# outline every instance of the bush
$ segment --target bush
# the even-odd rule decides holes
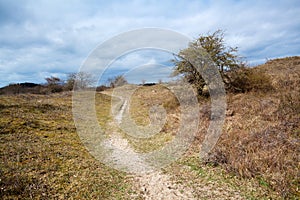
[[[107,89],[109,89],[109,87],[102,85],[100,87],[99,85],[96,89],[97,92],[99,92],[103,91]]]
[[[261,91],[265,92],[274,90],[273,89],[270,77],[266,74],[259,70],[254,68],[249,68],[243,67],[238,70],[229,74],[230,80],[231,78],[231,83],[228,87],[229,91],[236,92],[243,92],[241,93],[252,91]]]

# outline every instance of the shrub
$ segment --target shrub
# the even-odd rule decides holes
[[[99,85],[96,89],[97,92],[100,92],[105,90],[109,88],[109,87],[102,85],[100,87]]]
[[[249,68],[243,67],[238,70],[229,74],[231,81],[231,83],[228,89],[233,92],[243,92],[241,93],[252,91],[261,91],[265,92],[274,90],[273,89],[270,77],[265,73],[259,70],[254,68]]]

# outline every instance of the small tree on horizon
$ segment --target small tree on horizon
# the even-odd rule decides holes
[[[70,73],[67,78],[65,86],[66,90],[80,89],[84,89],[90,87],[93,82],[94,82],[94,78],[93,78],[92,74],[85,72],[80,72],[76,73]]]
[[[61,85],[63,82],[60,78],[52,76],[50,77],[45,78],[45,79],[47,83],[47,85]]]
[[[128,82],[125,78],[124,76],[120,75],[116,76],[114,78],[110,78],[108,79],[109,85],[109,86],[113,88],[116,87],[122,86],[126,84],[128,84]]]
[[[63,82],[60,78],[52,76],[50,77],[45,78],[45,79],[47,83],[46,85],[47,87],[52,93],[59,92],[63,91]]]

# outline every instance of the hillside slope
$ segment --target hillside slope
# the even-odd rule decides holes
[[[270,60],[265,64],[252,68],[257,79],[261,81],[266,77],[271,84],[268,90],[259,88],[246,93],[227,93],[227,101],[228,107],[222,136],[209,157],[205,162],[199,162],[198,156],[201,144],[206,133],[210,120],[210,99],[200,98],[200,118],[199,131],[195,141],[184,158],[168,169],[170,173],[175,173],[177,178],[186,182],[191,180],[196,196],[204,198],[202,189],[204,174],[214,173],[213,179],[218,179],[215,170],[224,169],[228,175],[241,179],[236,183],[240,192],[244,191],[247,198],[294,198],[299,196],[299,178],[300,130],[300,120],[299,116],[300,110],[300,57],[290,57],[281,59]],[[140,87],[131,98],[131,117],[140,125],[149,125],[149,109],[156,104],[163,105],[167,112],[167,121],[160,134],[146,140],[140,140],[128,137],[129,143],[139,152],[151,151],[163,146],[173,139],[178,130],[180,122],[180,105],[174,96],[162,84],[148,87]],[[193,175],[186,167],[201,174]],[[244,180],[252,182],[249,187]],[[228,177],[220,180],[224,182],[228,181]],[[224,183],[218,186],[224,189]]]
[[[244,177],[254,177],[260,180],[262,184],[271,189],[276,191],[283,197],[299,196],[299,183],[300,179],[299,175],[300,135],[300,57],[290,57],[286,58],[271,60],[264,64],[253,69],[270,76],[273,89],[267,92],[262,92],[258,91],[241,94],[228,94],[228,108],[230,115],[227,116],[223,134],[211,157],[210,161],[225,168],[229,171]]]

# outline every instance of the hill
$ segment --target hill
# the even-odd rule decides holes
[[[260,179],[262,184],[276,191],[283,197],[288,197],[292,194],[299,197],[299,184],[300,178],[299,176],[300,134],[300,57],[289,57],[285,58],[271,60],[264,64],[251,69],[265,74],[270,77],[273,88],[265,92],[258,91],[241,94],[228,94],[228,109],[232,115],[227,116],[224,128],[224,133],[213,153],[210,161],[218,165],[222,166],[227,170],[243,177],[253,178],[254,177]]]
[[[208,165],[218,166],[237,177],[257,180],[261,187],[265,187],[269,192],[274,191],[276,195],[286,198],[299,196],[299,178],[300,131],[300,57],[297,56],[271,60],[264,64],[250,69],[255,76],[251,77],[257,80],[255,83],[265,84],[266,82],[270,82],[271,86],[265,87],[257,86],[248,92],[240,93],[227,92],[227,106],[226,119],[223,128],[223,133],[218,143],[213,150],[208,160],[204,161]],[[162,137],[166,141],[171,140],[170,135],[175,134],[178,130],[180,118],[180,106],[177,100],[165,91],[160,85],[137,89],[131,100],[131,105],[132,115],[138,124],[145,125],[149,123],[149,119],[144,116],[149,116],[148,110],[154,105],[162,103],[169,114],[167,119],[167,123],[162,130]],[[202,142],[207,130],[210,120],[210,102],[206,99],[200,98],[200,124],[197,139],[190,149],[188,157],[193,158],[197,157]],[[161,145],[161,141],[154,138],[152,142],[140,143],[135,144],[135,139],[131,144],[141,151],[145,151],[150,148]],[[203,163],[193,163],[194,170],[201,170]],[[178,173],[177,176],[184,178],[185,174]],[[155,100],[153,100],[153,91],[155,94]]]
[[[228,106],[225,123],[223,127],[223,133],[208,159],[204,161],[205,166],[214,166],[222,169],[233,176],[248,180],[256,180],[258,184],[252,193],[257,193],[255,198],[291,198],[299,196],[299,178],[300,130],[300,56],[270,60],[262,65],[249,69],[255,84],[253,89],[249,89],[242,93],[227,92],[227,102]],[[178,132],[180,120],[180,105],[174,96],[161,85],[146,87],[140,87],[131,98],[130,113],[136,123],[144,126],[150,123],[148,110],[153,106],[162,104],[167,112],[167,121],[159,136],[146,140],[139,140],[127,137],[130,143],[137,151],[144,152],[152,151],[162,146],[173,139],[172,136]],[[199,151],[210,121],[210,100],[203,98],[199,98],[200,104],[200,118],[199,131],[195,141],[183,162],[198,172],[203,169],[203,163],[197,161]],[[177,169],[180,173],[175,174],[186,182],[191,176]],[[194,192],[200,195],[201,189],[194,187]],[[263,195],[258,193],[258,188],[265,190]],[[248,188],[245,184],[239,188]],[[126,91],[125,87],[119,90]],[[192,180],[198,180],[197,176]]]

